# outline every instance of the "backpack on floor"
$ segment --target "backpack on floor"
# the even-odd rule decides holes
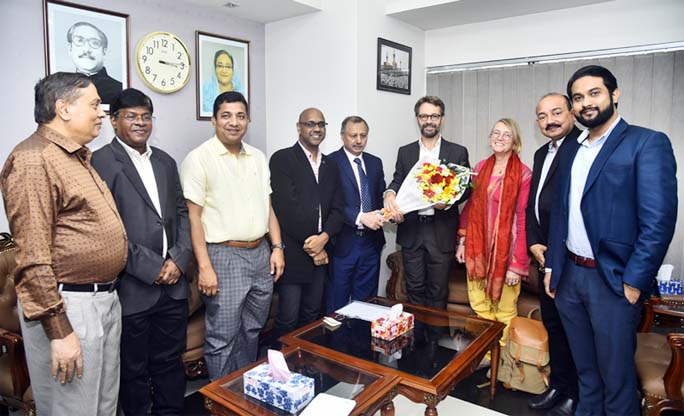
[[[548,334],[541,321],[522,317],[514,317],[510,322],[508,339],[506,345],[502,350],[497,379],[502,382],[505,388],[523,391],[534,394],[542,394],[548,387],[550,370],[549,365],[549,357]]]

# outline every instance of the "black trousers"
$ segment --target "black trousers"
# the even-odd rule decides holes
[[[578,387],[577,372],[563,325],[554,300],[547,295],[544,289],[544,274],[539,272],[539,297],[542,316],[542,321],[548,333],[549,343],[550,366],[551,370],[550,381],[550,387],[555,389],[575,400],[578,398]]]
[[[277,288],[279,296],[278,305],[278,314],[275,321],[275,326],[277,337],[281,336],[312,322],[319,318],[321,312],[324,290],[324,285],[328,272],[328,265],[315,267],[312,274],[312,278],[310,283],[302,284],[278,284]]]
[[[186,347],[188,308],[187,300],[174,300],[163,292],[158,301],[152,308],[142,312],[122,317],[120,402],[126,416],[147,415],[151,405],[152,415],[181,415],[183,411],[185,388],[185,376],[182,355]]]
[[[408,302],[445,310],[448,293],[448,285],[449,271],[454,259],[454,251],[445,253],[440,250],[435,238],[434,223],[420,223],[413,247],[402,247],[402,255],[405,274],[406,289]]]

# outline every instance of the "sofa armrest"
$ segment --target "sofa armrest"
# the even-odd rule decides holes
[[[404,280],[404,273],[402,255],[401,249],[388,255],[386,262],[387,265],[391,271],[391,275],[386,285],[386,296],[390,299],[397,299],[397,295],[398,291],[397,286],[400,282]]]
[[[669,366],[665,372],[664,379],[665,390],[668,398],[681,401],[683,398],[681,390],[684,379],[684,334],[680,333],[672,333],[667,336],[668,342],[672,351],[672,359]]]
[[[11,364],[11,375],[14,396],[20,400],[30,384],[29,376],[24,349],[22,336],[1,328],[0,329],[0,355],[7,355]]]

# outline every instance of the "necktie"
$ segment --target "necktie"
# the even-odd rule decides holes
[[[361,204],[362,212],[368,212],[372,211],[371,199],[370,194],[369,188],[368,179],[362,167],[361,161],[358,157],[354,159],[354,162],[357,166],[360,182],[361,200]]]

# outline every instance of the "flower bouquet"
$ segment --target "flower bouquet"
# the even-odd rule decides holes
[[[462,197],[466,189],[471,186],[472,169],[445,161],[419,160],[411,169],[401,186],[396,196],[396,203],[403,214],[428,208],[438,203],[450,205]],[[391,218],[391,213],[383,209],[382,214],[387,221]]]

